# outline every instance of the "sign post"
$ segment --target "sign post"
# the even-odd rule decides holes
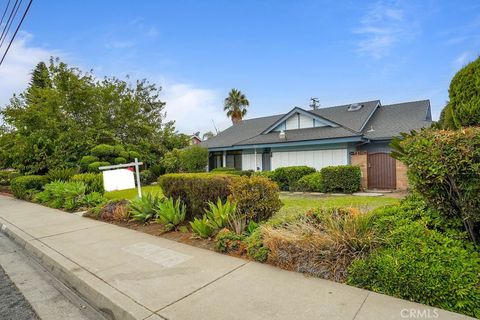
[[[141,186],[139,169],[140,165],[143,165],[143,162],[138,162],[138,158],[135,158],[135,161],[130,163],[116,165],[104,166],[99,167],[99,170],[109,170],[127,168],[135,167],[135,173],[138,195],[140,198],[142,197]]]

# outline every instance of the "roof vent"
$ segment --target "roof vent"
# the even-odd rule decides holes
[[[362,104],[355,103],[353,104],[352,104],[348,106],[347,111],[351,111],[351,112],[360,110],[363,106]]]

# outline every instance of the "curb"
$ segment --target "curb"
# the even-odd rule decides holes
[[[21,230],[0,218],[0,231],[15,242],[24,249],[27,254],[48,270],[51,274],[81,297],[103,315],[106,319],[117,320],[132,320],[145,319],[155,314],[154,313],[122,293],[118,291],[80,266],[38,240]]]

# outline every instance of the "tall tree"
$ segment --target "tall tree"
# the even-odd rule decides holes
[[[449,89],[449,102],[442,111],[439,123],[442,128],[449,129],[455,129],[463,127],[480,125],[480,57],[468,64],[458,71],[451,81]]]
[[[227,116],[231,118],[233,124],[238,124],[243,118],[247,112],[247,107],[249,106],[249,102],[246,97],[241,91],[236,89],[232,89],[229,93],[227,97],[224,102],[224,111],[227,111]]]
[[[49,66],[39,63],[32,74],[31,82],[25,92],[12,98],[9,105],[0,112],[5,122],[5,128],[0,131],[0,167],[13,167],[26,173],[44,173],[53,167],[75,166],[81,157],[96,145],[102,143],[123,145],[126,149],[138,152],[146,164],[153,164],[166,152],[174,148],[180,148],[187,145],[187,139],[177,136],[173,122],[165,122],[165,103],[159,99],[160,88],[143,80],[139,80],[132,84],[116,78],[105,78],[99,81],[91,73],[84,73],[57,60],[51,59]]]

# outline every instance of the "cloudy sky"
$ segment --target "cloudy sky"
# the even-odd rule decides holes
[[[180,131],[187,133],[213,130],[213,121],[220,130],[231,124],[222,111],[222,101],[232,87],[243,91],[251,103],[247,118],[287,112],[294,106],[307,107],[310,97],[319,97],[322,107],[380,98],[384,104],[430,98],[435,119],[448,98],[448,84],[456,70],[480,54],[480,2],[476,0],[466,1],[285,1],[278,0],[242,1],[114,1],[74,0],[70,1],[34,0],[26,20],[0,71],[0,106],[4,106],[12,95],[25,89],[33,66],[39,61],[54,56],[85,70],[92,69],[97,76],[145,78],[162,86],[169,119],[175,120]],[[4,9],[8,0],[0,0],[0,9]]]

